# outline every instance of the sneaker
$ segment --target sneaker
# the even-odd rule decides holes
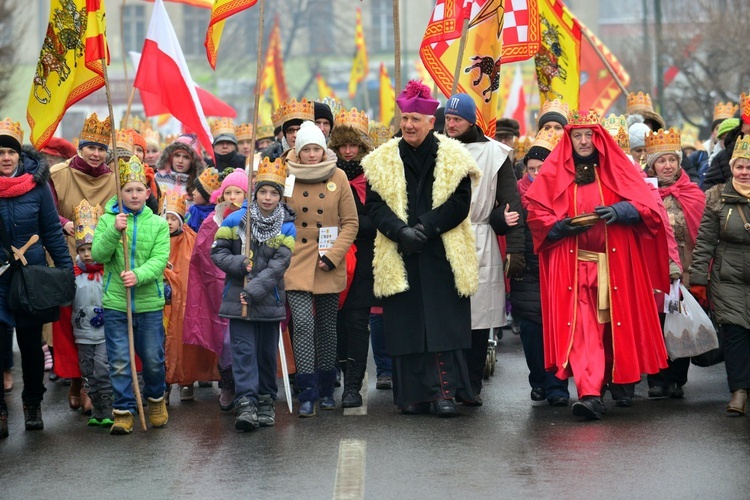
[[[388,375],[381,375],[377,377],[376,389],[385,390],[392,390],[392,377]]]
[[[235,428],[236,430],[245,432],[255,430],[260,426],[259,419],[258,410],[255,404],[247,398],[243,397],[236,403],[236,411]]]
[[[183,401],[190,401],[194,400],[194,388],[193,384],[188,386],[181,386],[180,389],[180,400]]]
[[[275,425],[275,415],[274,402],[270,395],[261,395],[259,398],[257,415],[258,413],[258,420],[261,427],[269,427]]]
[[[113,410],[114,420],[110,430],[110,435],[124,435],[129,434],[133,431],[134,421],[134,415],[130,412],[126,410]]]
[[[168,422],[168,413],[164,396],[157,399],[148,398],[149,403],[148,408],[148,413],[149,421],[153,427],[157,428],[164,427]]]
[[[28,404],[24,403],[23,408],[25,420],[25,428],[27,431],[34,430],[44,430],[44,423],[42,417],[41,407],[40,404]]]
[[[100,425],[102,427],[111,427],[114,423],[114,422],[111,418],[107,417],[106,417],[102,419],[101,418]]]
[[[101,419],[97,417],[93,416],[89,418],[87,422],[87,426],[95,427],[96,426],[100,426],[101,424]]]

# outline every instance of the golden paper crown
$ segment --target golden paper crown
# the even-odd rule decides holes
[[[671,128],[667,131],[660,129],[656,132],[647,132],[645,138],[646,153],[649,155],[660,152],[677,152],[681,151],[681,133],[679,129],[675,128]]]
[[[745,134],[744,137],[737,139],[732,155],[732,159],[739,158],[750,159],[750,134]]]
[[[78,206],[73,207],[73,214],[75,233],[74,235],[77,248],[84,244],[91,244],[93,241],[95,230],[99,217],[102,213],[101,208],[98,204],[94,206],[90,205],[86,199],[83,199]]]
[[[138,116],[134,116],[130,118],[130,122],[129,124],[131,128],[137,131],[142,134],[145,129],[150,128],[150,124],[146,127],[146,122]]]
[[[274,136],[274,125],[259,125],[256,134],[256,138],[260,140],[260,139],[273,138]]]
[[[168,212],[173,212],[179,215],[183,220],[187,209],[186,206],[186,201],[180,190],[176,189],[172,189],[165,193],[162,198],[163,216]]]
[[[654,112],[650,95],[647,93],[639,92],[637,93],[629,93],[627,97],[626,114],[639,114],[645,112]]]
[[[534,138],[530,136],[522,136],[514,138],[513,148],[516,154],[516,159],[523,158],[531,147],[533,146]]]
[[[741,114],[743,118],[746,123],[750,123],[750,94],[741,93],[740,98],[740,104]]]
[[[116,131],[116,147],[121,148],[127,150],[131,155],[134,151],[134,146],[133,137],[129,129],[120,129]]]
[[[726,103],[720,102],[715,105],[713,116],[713,120],[722,120],[734,117],[734,116],[739,109],[739,105],[729,102]]]
[[[344,109],[343,104],[338,100],[332,97],[326,97],[319,101],[318,101],[328,106],[333,116],[336,117],[340,111]]]
[[[351,108],[349,111],[342,109],[335,118],[335,122],[337,126],[342,125],[346,125],[358,130],[364,134],[367,135],[369,131],[369,121],[365,111],[359,111],[355,108]]]
[[[567,118],[569,114],[569,109],[568,104],[563,102],[558,99],[548,100],[544,102],[540,110],[539,117],[541,117],[545,114],[549,112],[554,112],[558,113]]]
[[[220,174],[218,170],[214,168],[205,168],[198,178],[198,181],[201,183],[205,190],[209,195],[221,187],[221,183]]]
[[[591,109],[584,113],[578,110],[572,111],[569,116],[569,125],[598,125],[600,121],[599,113],[595,110]]]
[[[100,122],[95,112],[85,120],[79,139],[81,142],[88,141],[106,145],[111,143],[111,123],[109,117]]]
[[[235,124],[231,118],[218,118],[210,122],[210,127],[211,133],[214,138],[222,134],[228,134],[235,135]]]
[[[296,119],[314,121],[314,106],[313,101],[308,101],[304,98],[299,102],[294,99],[283,102],[272,116],[272,120],[275,126],[280,126],[284,123],[292,119]]]
[[[265,157],[258,166],[256,179],[255,182],[256,185],[261,182],[270,182],[282,186],[286,185],[287,171],[285,163],[279,158],[272,161],[267,157]]]
[[[552,129],[544,131],[539,131],[539,132],[534,140],[532,147],[541,147],[551,152],[559,142],[562,136],[563,132],[557,132]]]
[[[5,117],[0,124],[0,135],[4,135],[12,137],[17,140],[19,144],[23,144],[23,131],[20,122],[14,122],[9,118]]]
[[[627,119],[625,115],[619,115],[611,114],[602,120],[601,125],[614,136],[615,133],[621,128],[628,129]]]
[[[147,186],[148,184],[143,165],[137,156],[132,155],[128,161],[121,158],[119,161],[119,175],[120,185],[123,186],[129,182],[140,182]]]
[[[252,140],[253,129],[252,124],[244,123],[237,126],[235,134],[238,141],[245,140]]]
[[[372,145],[373,149],[377,148],[392,138],[393,134],[392,130],[385,125],[378,122],[369,122],[369,127],[368,136]]]

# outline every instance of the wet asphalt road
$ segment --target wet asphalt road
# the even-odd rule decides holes
[[[601,422],[579,422],[568,409],[530,401],[527,372],[519,338],[506,331],[499,345],[497,370],[482,392],[486,404],[479,408],[460,408],[460,418],[443,420],[432,416],[402,416],[392,404],[390,391],[375,390],[371,365],[366,415],[344,415],[341,409],[304,420],[288,413],[282,396],[277,406],[277,426],[246,434],[235,433],[232,415],[221,414],[217,403],[218,389],[196,389],[196,401],[182,403],[173,389],[168,427],[124,436],[109,436],[106,430],[86,427],[87,417],[67,409],[65,386],[49,383],[43,406],[44,432],[24,432],[20,396],[20,362],[15,370],[16,388],[8,396],[10,411],[10,438],[0,441],[0,498],[225,498],[370,498],[704,498],[750,498],[750,417],[727,417],[724,408],[729,399],[723,364],[709,368],[691,367],[684,400],[647,400],[645,381],[637,387],[634,408],[622,409],[608,401],[609,412]]]

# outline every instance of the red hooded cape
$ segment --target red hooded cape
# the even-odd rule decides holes
[[[570,131],[575,128],[590,128],[593,132],[592,140],[599,154],[599,177],[601,190],[606,206],[625,200],[633,204],[641,216],[642,222],[631,226],[615,223],[605,228],[606,253],[608,258],[613,352],[612,380],[616,383],[630,383],[639,381],[642,373],[655,373],[667,366],[667,355],[654,298],[654,289],[667,290],[669,286],[668,248],[663,209],[645,184],[643,179],[608,133],[600,126],[567,126],[559,144],[545,161],[545,165],[528,190],[528,223],[532,233],[535,250],[539,255],[541,295],[544,335],[545,364],[547,369],[556,371],[559,376],[570,376],[568,357],[574,333],[578,283],[577,261],[578,237],[570,237],[548,242],[547,235],[556,221],[575,216],[572,200],[575,172]]]
[[[680,170],[680,176],[672,185],[658,188],[659,195],[663,199],[670,195],[674,197],[680,205],[685,218],[691,247],[695,245],[696,240],[706,201],[705,194],[695,183],[691,182],[684,170]]]

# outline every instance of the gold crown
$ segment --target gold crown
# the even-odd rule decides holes
[[[285,163],[279,158],[272,161],[267,157],[262,160],[258,166],[255,182],[256,185],[261,182],[270,182],[282,186],[286,185],[287,171]]]
[[[214,168],[205,168],[198,178],[198,180],[202,185],[206,191],[209,195],[221,187],[221,180],[219,176],[219,171]]]
[[[534,140],[532,147],[541,147],[551,152],[559,142],[562,136],[562,132],[557,132],[553,129],[550,129],[546,131],[539,131],[539,132]]]
[[[183,220],[187,209],[186,206],[186,200],[179,189],[172,189],[163,194],[162,198],[163,216],[168,212],[173,212],[179,215]]]
[[[750,94],[741,93],[740,98],[740,104],[741,114],[747,123],[750,118]]]
[[[12,137],[17,140],[19,144],[23,144],[23,131],[20,122],[14,122],[10,120],[12,119],[5,117],[0,124],[0,135],[4,135]]]
[[[252,124],[244,123],[237,126],[235,135],[238,141],[245,140],[252,140],[253,129]]]
[[[715,105],[713,116],[713,120],[722,120],[734,117],[734,116],[739,109],[739,105],[729,102],[726,103],[720,102]]]
[[[750,134],[745,134],[744,137],[740,138],[736,141],[732,156],[732,159],[739,158],[750,159]]]
[[[531,147],[533,146],[534,138],[530,136],[522,136],[514,138],[513,148],[516,154],[517,159],[523,158]]]
[[[558,99],[544,101],[540,111],[539,116],[540,117],[549,112],[554,112],[558,113],[567,118],[569,114],[569,108],[568,104],[563,102]]]
[[[292,119],[296,119],[314,121],[314,106],[313,101],[308,101],[304,98],[299,102],[294,99],[283,102],[277,110],[272,114],[272,120],[275,126],[280,126],[284,123]]]
[[[630,154],[630,146],[628,128],[621,127],[617,130],[607,130],[612,136],[618,144],[618,145],[625,154]]]
[[[257,129],[256,138],[259,139],[274,138],[274,125],[259,125]]]
[[[90,205],[86,199],[83,199],[78,206],[73,207],[73,214],[75,233],[75,238],[76,248],[84,244],[91,244],[93,241],[95,230],[99,217],[102,213],[101,208],[98,204],[94,206]]]
[[[161,140],[160,134],[158,130],[150,129],[146,129],[146,130],[142,132],[142,134],[145,140],[148,141],[150,140],[155,142],[159,145]]]
[[[569,125],[589,125],[591,126],[599,124],[600,120],[599,113],[595,110],[592,109],[585,113],[580,112],[582,111],[576,110],[572,111],[569,116]]]
[[[626,114],[639,114],[645,112],[654,112],[651,99],[649,93],[639,92],[637,93],[629,93],[627,97]]]
[[[231,118],[218,118],[210,122],[210,127],[211,133],[214,138],[222,134],[228,134],[235,135],[235,124]]]
[[[602,119],[601,125],[614,136],[615,133],[621,128],[628,129],[627,119],[626,119],[625,115],[619,115],[611,114],[607,117]]]
[[[647,132],[645,138],[646,153],[649,155],[660,152],[677,152],[681,151],[681,133],[679,129],[675,128],[671,128],[667,131],[660,129],[656,132]]]
[[[335,118],[335,122],[337,126],[342,125],[346,125],[360,131],[364,134],[367,135],[369,131],[369,121],[365,111],[359,111],[355,108],[351,108],[351,110],[349,111],[342,109]]]
[[[81,142],[88,141],[106,145],[111,143],[111,122],[109,116],[102,121],[99,120],[95,112],[85,120],[79,139]]]
[[[130,117],[130,122],[129,124],[131,128],[141,133],[150,127],[151,124],[137,116]]]
[[[127,150],[131,155],[134,151],[134,144],[133,137],[129,129],[120,129],[116,131],[116,147],[121,148]]]
[[[385,125],[378,122],[369,122],[368,136],[372,145],[373,149],[377,148],[392,138],[393,134],[392,130]]]
[[[137,156],[132,155],[128,161],[121,158],[119,161],[119,175],[120,185],[123,186],[129,182],[140,182],[147,186],[148,184],[143,165]]]
[[[338,100],[334,98],[330,97],[326,97],[319,101],[318,101],[328,106],[333,116],[336,117],[340,111],[344,109],[343,104]]]

